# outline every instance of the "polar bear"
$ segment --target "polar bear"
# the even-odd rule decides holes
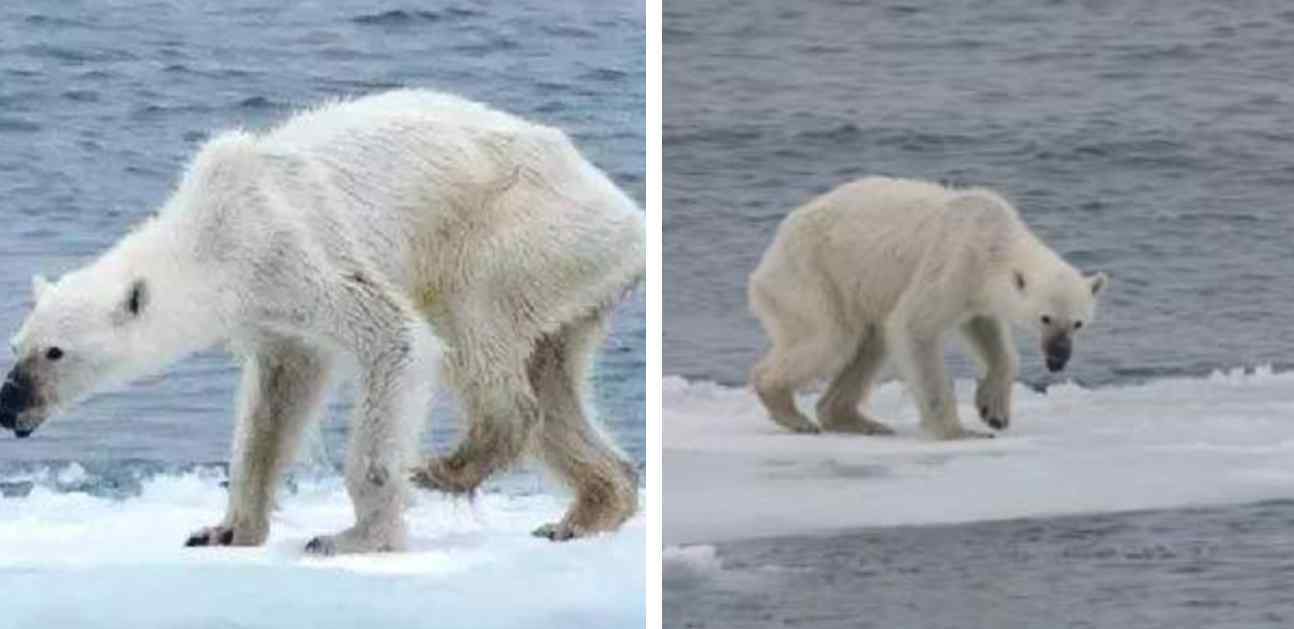
[[[278,478],[293,458],[305,426],[316,420],[339,363],[357,367],[360,383],[350,428],[344,479],[357,516],[353,528],[311,539],[306,550],[322,554],[396,550],[407,546],[403,514],[409,478],[424,487],[469,494],[487,478],[531,451],[575,491],[573,505],[559,522],[540,527],[535,534],[559,541],[616,528],[637,510],[634,468],[590,419],[583,398],[590,360],[603,338],[610,309],[645,275],[645,232],[642,211],[578,151],[563,133],[448,94],[403,90],[334,103],[298,115],[266,133],[228,132],[213,138],[196,154],[165,207],[93,262],[53,283],[34,280],[35,306],[12,341],[17,360],[0,392],[0,423],[24,438],[46,419],[95,391],[139,377],[204,348],[226,343],[243,364],[230,477],[229,505],[222,522],[192,534],[188,545],[260,545],[267,538]],[[463,402],[467,424],[462,442],[447,457],[414,460],[418,436],[438,373]]]
[[[984,422],[997,431],[1008,427],[1017,360],[1008,323],[1039,333],[1048,369],[1061,371],[1070,357],[1074,335],[1092,322],[1097,296],[1109,282],[1103,273],[1084,277],[1037,238],[1002,197],[988,189],[952,189],[922,181],[870,177],[842,185],[788,214],[748,283],[750,307],[771,339],[771,350],[752,368],[751,383],[775,422],[795,432],[816,432],[820,429],[795,408],[794,390],[818,378],[833,377],[816,408],[821,430],[890,435],[891,428],[859,411],[887,357],[892,358],[919,407],[922,428],[939,439],[992,436],[960,425],[953,387],[943,365],[944,333],[957,327],[985,372],[976,391],[976,405]]]

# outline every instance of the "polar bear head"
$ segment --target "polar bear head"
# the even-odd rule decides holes
[[[156,362],[150,355],[150,343],[140,341],[149,331],[146,327],[150,307],[150,287],[146,278],[108,275],[84,269],[70,274],[54,284],[37,275],[32,282],[34,308],[11,341],[16,361],[0,390],[0,426],[11,429],[20,437],[26,437],[56,411],[71,405],[98,389],[128,380]]]
[[[149,343],[138,343],[149,309],[149,283],[146,278],[106,277],[85,269],[68,274],[55,284],[38,275],[32,279],[32,296],[35,306],[10,343],[17,360],[0,390],[0,426],[11,428],[20,438],[29,435],[51,415],[101,388],[125,381],[155,361],[149,356]]]
[[[1074,337],[1082,330],[1090,326],[1094,318],[1098,297],[1108,284],[1108,277],[1103,272],[1085,276],[1070,266],[1060,262],[1044,272],[1016,269],[1011,272],[1010,283],[1009,316],[1018,327],[1037,331],[1048,370],[1058,372],[1065,367],[1072,353]]]

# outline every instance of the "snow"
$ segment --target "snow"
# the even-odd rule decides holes
[[[679,546],[748,538],[819,533],[859,527],[963,522],[1024,517],[1248,502],[1294,496],[1294,374],[1261,369],[1249,372],[1236,370],[1200,378],[1163,379],[1137,385],[1085,389],[1070,383],[1051,386],[1045,394],[1017,385],[1011,428],[992,440],[935,442],[920,434],[914,407],[899,384],[891,382],[876,388],[870,412],[895,427],[899,434],[891,438],[833,434],[795,435],[776,428],[750,391],[667,376],[663,383],[664,540],[674,562],[707,565],[705,550],[687,556]],[[973,382],[957,382],[963,424],[984,429],[971,405]],[[801,398],[802,409],[812,409],[812,399]]]
[[[350,524],[352,509],[339,480],[306,482],[281,500],[268,544],[257,548],[183,548],[188,532],[216,521],[224,511],[225,491],[214,474],[189,473],[152,478],[137,497],[119,500],[37,486],[25,497],[0,500],[0,626],[7,627],[375,627],[642,627],[644,620],[644,516],[638,515],[617,533],[561,544],[529,536],[532,527],[561,517],[567,498],[543,494],[483,493],[473,503],[423,493],[409,513],[413,547],[405,553],[318,558],[303,556],[302,547],[315,534],[336,531]],[[75,478],[86,473],[75,463],[54,475]]]

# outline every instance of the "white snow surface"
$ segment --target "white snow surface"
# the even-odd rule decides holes
[[[1050,386],[1045,394],[1017,384],[1011,427],[993,440],[932,442],[919,431],[915,408],[900,384],[892,382],[877,387],[868,412],[898,429],[895,437],[873,437],[835,434],[797,435],[774,426],[751,391],[668,376],[663,381],[664,543],[675,547],[669,559],[706,563],[705,555],[678,555],[678,546],[747,538],[822,533],[859,527],[928,524],[1246,502],[1294,497],[1294,375],[1261,368],[1247,373],[1239,369],[1206,377],[1153,380],[1145,384],[1085,389],[1071,383]],[[972,406],[974,382],[957,382],[963,424],[987,431]],[[811,415],[812,397],[799,400]]]
[[[645,534],[642,514],[617,533],[561,544],[531,537],[534,526],[561,517],[566,497],[484,493],[471,502],[422,493],[409,514],[413,544],[409,552],[324,558],[306,557],[301,549],[313,535],[340,530],[351,523],[351,507],[339,480],[304,484],[280,501],[269,542],[258,548],[183,548],[190,531],[215,522],[224,511],[225,493],[216,477],[194,473],[153,478],[138,497],[121,500],[35,488],[27,497],[0,499],[0,626],[8,628],[65,627],[143,628],[378,627],[640,627],[644,624]],[[85,472],[76,466],[61,473],[74,476]]]

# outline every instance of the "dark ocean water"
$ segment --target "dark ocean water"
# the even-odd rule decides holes
[[[1294,504],[1287,501],[1228,508],[1176,510],[857,531],[813,538],[779,538],[718,545],[715,555],[721,568],[666,561],[664,588],[665,627],[700,629],[794,627],[875,629],[1096,629],[1280,628],[1294,626]]]
[[[872,173],[995,187],[1014,202],[1033,229],[1074,264],[1113,276],[1095,326],[1080,336],[1068,376],[1087,386],[1129,384],[1172,374],[1203,374],[1220,367],[1294,364],[1294,255],[1294,7],[1275,2],[1099,2],[1002,0],[948,3],[824,0],[797,2],[700,0],[664,3],[664,372],[738,386],[766,341],[747,309],[744,283],[787,211],[843,182]],[[717,544],[723,571],[698,571],[682,563],[665,564],[665,619],[668,627],[872,627],[937,628],[1094,627],[1294,627],[1294,509],[1284,503],[1163,512],[847,532],[834,535]],[[1032,341],[1021,338],[1022,381],[1051,383]],[[954,375],[970,376],[969,362],[954,354]]]
[[[300,108],[332,97],[363,94],[401,86],[428,87],[455,92],[569,131],[587,156],[641,203],[644,197],[644,7],[641,1],[602,3],[560,2],[282,2],[238,0],[231,2],[25,2],[0,5],[0,217],[0,334],[13,334],[30,306],[29,277],[37,271],[56,276],[89,260],[164,202],[184,162],[213,131],[238,126],[261,128]],[[30,440],[0,439],[0,472],[45,462],[80,461],[94,477],[126,482],[140,470],[227,460],[237,373],[229,356],[213,351],[187,360],[153,381],[99,397],[46,425]],[[604,419],[616,439],[640,464],[644,457],[644,307],[640,293],[620,307],[613,335],[602,353],[595,389]],[[457,409],[443,401],[433,414],[426,448],[445,447],[454,439]],[[340,461],[345,420],[343,395],[325,425],[323,462]]]
[[[1089,386],[1250,364],[1294,365],[1294,328],[1288,317],[1294,294],[1294,94],[1294,8],[1280,2],[1038,2],[1019,0],[937,3],[824,0],[798,2],[701,0],[666,3],[664,26],[664,245],[665,373],[738,384],[766,343],[745,302],[744,282],[787,211],[838,184],[871,173],[995,187],[1016,203],[1026,221],[1063,256],[1084,269],[1107,271],[1113,279],[1095,325],[1079,338],[1070,376]],[[1021,345],[1023,380],[1048,381],[1033,341]]]

